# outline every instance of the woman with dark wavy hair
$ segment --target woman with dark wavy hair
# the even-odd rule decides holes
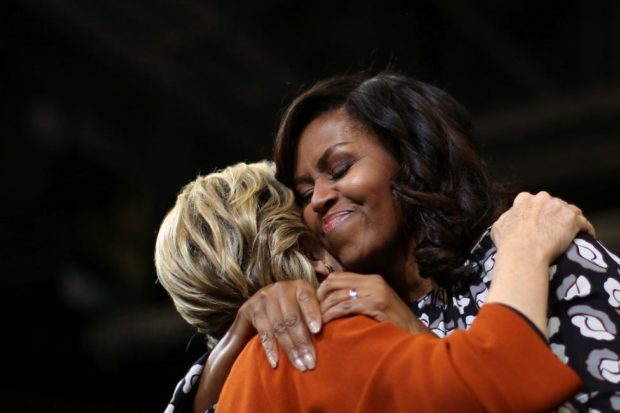
[[[362,75],[332,78],[318,83],[295,100],[284,115],[276,138],[274,156],[276,162],[278,179],[289,187],[296,189],[295,170],[298,158],[297,152],[303,130],[314,120],[324,115],[339,110],[349,123],[374,134],[400,167],[391,184],[392,194],[402,208],[409,237],[417,239],[414,253],[420,274],[448,292],[458,292],[476,279],[476,268],[471,265],[464,265],[474,244],[507,207],[505,196],[492,184],[472,139],[472,125],[466,110],[449,95],[434,86],[399,75],[386,73],[371,78]],[[301,205],[309,203],[309,193],[297,191]]]
[[[277,340],[290,360],[312,353],[310,334],[317,332],[322,322],[353,314],[363,314],[408,328],[415,314],[439,337],[470,326],[487,297],[498,252],[490,236],[489,228],[507,207],[503,193],[491,182],[474,144],[470,116],[450,95],[433,86],[396,73],[336,77],[319,82],[297,96],[283,115],[274,147],[278,178],[295,191],[306,225],[347,269],[367,276],[334,273],[317,289],[301,281],[266,289],[247,301],[258,321],[253,325],[262,336],[268,357],[277,357],[274,344]],[[620,281],[620,260],[587,234],[581,234],[550,268],[548,337],[553,351],[582,377],[584,388],[566,407],[576,411],[620,409],[620,335]],[[539,262],[536,251],[520,256],[520,260]],[[531,228],[523,239],[540,235]],[[526,241],[520,250],[529,251]],[[542,193],[534,197],[544,198],[550,195]]]

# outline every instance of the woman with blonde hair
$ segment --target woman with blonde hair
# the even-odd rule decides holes
[[[178,196],[175,207],[167,214],[160,228],[156,244],[155,261],[159,281],[170,294],[178,311],[189,324],[213,339],[220,339],[229,327],[242,304],[263,286],[282,280],[303,279],[318,287],[312,263],[301,253],[301,240],[308,244],[315,239],[301,219],[291,191],[275,180],[273,165],[266,161],[249,165],[239,164],[206,176],[200,176],[186,186]]]
[[[267,337],[249,339],[255,335],[253,313],[243,305],[248,298],[277,281],[303,279],[316,286],[318,282],[315,274],[324,276],[332,270],[341,271],[339,263],[322,249],[303,223],[292,193],[275,179],[273,165],[263,162],[255,164],[239,164],[197,179],[182,190],[173,209],[166,215],[157,237],[155,259],[158,278],[171,296],[178,311],[193,326],[220,341],[204,368],[208,370],[219,363],[218,371],[230,369],[236,355],[250,341],[233,368],[221,394],[218,411],[303,411],[316,408],[322,411],[373,411],[377,409],[431,411],[545,411],[557,406],[577,389],[579,381],[572,371],[555,358],[540,335],[546,328],[546,293],[548,284],[543,267],[532,268],[532,263],[513,263],[511,250],[523,248],[521,226],[544,223],[541,239],[534,245],[546,260],[551,260],[565,249],[578,231],[592,228],[583,216],[558,199],[524,196],[493,226],[498,252],[495,278],[486,305],[469,331],[460,331],[443,340],[428,334],[412,334],[391,324],[359,316],[337,320],[325,326],[322,333],[312,340],[322,364],[314,366],[315,354],[286,355],[314,371],[303,375],[284,362],[270,375],[275,363],[258,356]],[[202,368],[199,364],[178,386],[167,413],[189,408],[178,403],[191,391]],[[210,383],[200,383],[201,389],[219,388],[225,377],[207,373]],[[269,386],[275,386],[277,397],[270,397]],[[516,264],[531,271],[516,273]],[[350,300],[357,299],[355,291],[350,290]],[[287,325],[301,320],[286,320]]]

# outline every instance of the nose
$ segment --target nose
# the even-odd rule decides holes
[[[311,200],[311,206],[313,210],[317,213],[323,213],[327,211],[335,202],[337,198],[337,192],[335,188],[333,183],[326,180],[321,179],[317,179],[314,185],[313,192]]]

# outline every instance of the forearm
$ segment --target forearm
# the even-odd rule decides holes
[[[193,413],[203,413],[217,402],[224,383],[237,357],[253,335],[253,331],[241,322],[238,317],[228,331],[212,351],[205,364],[194,400],[193,405]]]
[[[493,277],[487,303],[495,302],[507,305],[517,310],[533,322],[540,331],[545,335],[547,334],[547,310],[549,283],[548,273],[549,269],[549,261],[533,251],[529,252],[522,248],[508,246],[497,251]]]
[[[570,396],[579,386],[579,381],[574,373],[552,354],[546,343],[518,313],[502,305],[485,305],[469,330],[456,332],[443,339],[430,339],[416,335],[400,339],[394,337],[372,367],[366,366],[371,384],[364,385],[376,392],[379,405],[389,411],[408,411],[415,405],[419,411],[443,411],[528,412],[551,411]],[[411,365],[416,365],[416,374],[411,374]],[[387,330],[380,339],[388,340]],[[386,408],[386,402],[398,404]]]

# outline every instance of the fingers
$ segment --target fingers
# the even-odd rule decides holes
[[[577,224],[580,231],[585,231],[594,237],[596,237],[596,232],[594,227],[588,219],[583,215],[583,211],[575,205],[571,204],[566,204],[573,212],[576,216],[577,220]]]
[[[577,215],[583,215],[583,211],[580,208],[573,204],[567,204],[569,203],[565,204]]]
[[[551,203],[555,203],[556,214],[564,213],[566,217],[567,226],[570,222],[574,223],[575,229],[574,237],[581,231],[585,231],[591,235],[596,237],[595,229],[588,219],[584,216],[582,210],[574,204],[570,204],[563,200],[546,194],[548,198],[547,202]]]
[[[306,322],[315,325],[318,321],[320,329],[320,309],[311,285],[305,281],[298,280],[276,283],[262,289],[249,299],[245,305],[249,306],[250,321],[258,333],[270,367],[275,368],[279,361],[278,344],[287,357],[298,370],[303,371],[314,368],[316,364],[316,357]],[[305,307],[302,311],[301,306]]]
[[[587,218],[586,218],[582,215],[581,215],[577,217],[578,221],[578,227],[580,231],[585,231],[594,237],[596,237],[596,232],[593,226]]]
[[[264,311],[255,311],[252,317],[253,324],[257,331],[266,356],[269,363],[272,368],[276,367],[278,363],[279,355],[276,345],[275,338],[272,332],[273,329],[271,324]]]
[[[581,231],[586,231],[594,236],[595,232],[591,223],[584,217],[581,209],[558,198],[552,196],[545,192],[540,192],[535,195],[523,192],[517,195],[511,208],[503,214],[493,226],[491,236],[498,249],[506,246],[512,252],[529,249],[535,254],[544,259],[554,258],[565,250],[574,237]]]
[[[302,284],[298,286],[296,293],[297,301],[305,322],[311,332],[315,334],[321,330],[321,313],[319,303],[317,299],[316,292],[313,288],[309,288],[309,284]]]
[[[520,192],[515,198],[513,202],[513,206],[518,206],[522,204],[528,200],[529,198],[533,196],[531,193],[525,192]],[[545,193],[540,193],[541,195]]]
[[[307,325],[304,321],[309,318],[310,322],[317,322],[318,306],[311,286],[306,282],[300,280],[296,281],[275,283],[270,291],[276,299],[266,300],[266,311],[271,323],[273,336],[291,362],[298,370],[303,371],[314,368],[316,364],[316,358]],[[307,319],[302,314],[299,302],[300,298],[308,314]]]
[[[373,317],[385,306],[385,296],[384,291],[386,284],[382,277],[375,275],[362,275],[350,273],[336,273],[329,276],[319,287],[317,291],[317,296],[320,302],[320,308],[324,324],[334,319],[355,314],[364,314]]]
[[[252,306],[250,311],[251,317],[251,322],[257,332],[269,364],[273,369],[277,366],[279,359],[279,354],[275,337],[274,332],[273,319],[278,320],[282,319],[281,314],[273,314],[274,311],[279,310],[279,307],[270,304],[270,287],[265,287],[257,292],[255,295],[250,298],[246,304]]]
[[[334,318],[326,319],[325,315],[331,308],[336,307],[342,304],[348,310],[351,301],[358,301],[362,298],[361,294],[362,294],[358,288],[355,288],[356,295],[351,294],[352,288],[345,288],[341,289],[332,290],[321,302],[321,311],[323,318],[323,322],[326,323]]]
[[[583,230],[584,230],[588,233],[594,237],[596,237],[596,233],[595,229],[591,223],[584,217],[583,216],[583,220],[585,220],[584,227],[583,225]]]
[[[372,282],[375,276],[354,274],[355,273],[331,273],[320,285],[316,292],[317,299],[321,304],[321,310],[322,308],[322,303],[333,291],[351,288],[354,286],[358,289],[370,282]]]
[[[349,296],[347,291],[339,291],[331,295],[339,294],[342,295],[341,299],[335,301],[333,305],[327,307],[323,313],[323,322],[327,323],[335,319],[358,314],[365,314],[367,309],[372,305],[367,302],[368,298],[356,298],[354,299]]]
[[[273,309],[273,314],[281,314],[281,318],[277,319],[272,319],[273,331],[275,337],[289,359],[298,370],[303,371],[314,368],[316,364],[315,359],[315,354],[308,328],[299,306],[297,293],[294,300],[279,300],[280,309]],[[304,291],[302,291],[302,301],[306,304],[310,299],[305,296]],[[312,309],[311,311],[312,317],[316,317],[318,310]]]

